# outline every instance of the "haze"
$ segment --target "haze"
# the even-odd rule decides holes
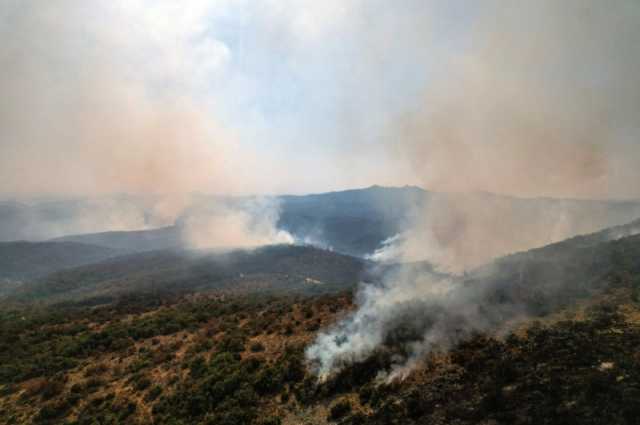
[[[576,198],[634,198],[640,196],[638,135],[640,87],[637,80],[640,43],[639,6],[635,1],[500,2],[399,1],[195,1],[184,4],[170,1],[48,2],[3,0],[0,4],[0,92],[0,192],[6,196],[183,193],[195,191],[220,194],[310,192],[360,186],[417,184],[437,191],[485,191],[522,196],[548,196]]]
[[[7,300],[31,293],[34,301],[51,289],[54,299],[93,294],[104,301],[141,288],[148,297],[218,288],[294,292],[350,291],[340,310],[294,309],[313,321],[294,331],[290,323],[278,330],[268,323],[271,342],[278,332],[304,342],[306,368],[322,385],[357,363],[391,349],[376,379],[406,378],[433,352],[454,348],[478,334],[508,333],[529,320],[557,313],[572,302],[626,288],[624,298],[640,301],[637,262],[640,203],[640,5],[637,0],[394,0],[111,0],[0,0],[0,240],[3,244]],[[496,398],[477,398],[479,413],[520,391],[519,386],[495,381]],[[270,316],[249,309],[233,322],[238,329],[285,316],[281,307]],[[617,357],[610,358],[611,384],[633,386]],[[562,412],[584,399],[568,391]],[[302,387],[287,385],[287,400],[311,381],[300,379]],[[89,271],[67,278],[63,271],[87,266]],[[269,372],[266,386],[282,387]],[[28,347],[17,331],[10,341]],[[253,355],[271,348],[252,344]],[[573,363],[604,372],[598,364]],[[203,339],[219,335],[210,328]],[[72,364],[52,356],[54,363]]]

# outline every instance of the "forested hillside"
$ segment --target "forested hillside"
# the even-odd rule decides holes
[[[48,303],[66,301],[81,301],[96,304],[109,302],[123,296],[134,294],[147,294],[153,296],[186,294],[201,291],[221,290],[241,292],[276,291],[315,293],[331,290],[353,288],[363,274],[367,261],[311,247],[288,245],[276,245],[249,250],[217,251],[153,251],[116,257],[106,261],[56,272],[39,279],[25,283],[9,295],[7,302],[26,302],[39,301]]]
[[[488,285],[493,303],[511,303],[516,297],[528,307],[529,318],[506,331],[470,335],[450,350],[433,350],[405,379],[389,382],[378,378],[391,367],[398,348],[391,340],[369,356],[320,382],[310,369],[303,353],[319,330],[329,326],[353,308],[352,290],[364,266],[347,258],[309,248],[267,248],[257,253],[232,254],[220,272],[251,275],[256,284],[269,273],[290,275],[305,288],[325,288],[321,293],[303,290],[291,279],[293,292],[263,291],[245,284],[239,292],[212,285],[206,291],[176,292],[150,292],[144,284],[93,305],[71,298],[57,304],[4,304],[0,314],[0,420],[6,423],[141,424],[145,423],[174,424],[412,424],[435,423],[458,424],[499,423],[546,424],[586,423],[634,424],[640,413],[640,272],[637,259],[640,254],[640,237],[633,236],[607,241],[601,233],[500,259],[493,266],[469,273],[459,285]],[[185,283],[196,277],[201,267],[210,267],[212,260],[184,258],[175,253],[151,253],[144,257],[148,270],[158,269],[158,276],[182,275]],[[127,262],[93,267],[86,276],[105,274],[88,285],[100,285],[126,276]],[[548,289],[559,287],[561,296],[550,300]],[[189,273],[175,272],[192,260],[194,265]],[[174,269],[156,268],[163,264],[173,264]],[[68,275],[71,283],[83,273]]]
[[[54,271],[86,264],[98,262],[117,255],[122,252],[112,248],[82,243],[66,242],[0,242],[0,283],[3,279],[12,280],[28,280],[43,276]]]

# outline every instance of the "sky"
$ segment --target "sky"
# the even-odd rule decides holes
[[[318,192],[371,185],[418,185],[438,191],[488,191],[513,195],[589,198],[640,198],[638,133],[640,120],[640,87],[636,70],[640,60],[640,6],[634,1],[535,1],[301,0],[143,0],[79,1],[0,0],[0,93],[0,193],[9,196],[200,192],[226,194]]]

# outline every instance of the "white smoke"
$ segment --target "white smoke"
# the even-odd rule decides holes
[[[279,216],[279,203],[276,198],[266,197],[253,197],[240,200],[230,199],[212,203],[188,212],[182,224],[182,236],[185,243],[188,247],[195,249],[226,248],[249,248],[271,244],[292,244],[294,240],[293,236],[287,232],[276,227]]]
[[[380,286],[371,284],[361,285],[356,296],[357,311],[326,331],[319,334],[314,344],[307,349],[306,356],[312,361],[320,379],[325,379],[332,373],[353,362],[362,361],[385,342],[393,322],[399,319],[403,310],[417,299],[443,304],[451,300],[452,285],[449,279],[423,274],[416,280],[409,280],[404,276],[397,275],[384,281]],[[429,335],[425,335],[423,341],[433,338]]]
[[[372,253],[365,256],[365,259],[383,263],[390,263],[399,261],[402,259],[403,253],[402,247],[403,243],[406,239],[405,235],[398,233],[382,241],[379,247]]]

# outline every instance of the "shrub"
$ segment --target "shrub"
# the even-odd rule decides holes
[[[244,351],[245,341],[246,337],[244,335],[237,333],[225,335],[218,345],[219,351],[226,351],[232,353],[239,353]]]
[[[265,348],[263,344],[259,342],[253,342],[250,347],[250,350],[255,353],[255,352],[259,352],[264,351]]]
[[[258,425],[280,425],[282,424],[282,420],[278,417],[274,416],[269,416],[271,417],[268,417],[258,421]]]
[[[49,421],[60,417],[64,415],[68,410],[71,406],[67,402],[66,400],[59,400],[52,402],[48,403],[43,406],[38,413],[36,419],[40,421]]]
[[[134,381],[134,388],[138,391],[142,391],[151,386],[151,382],[149,378],[145,376],[141,375],[134,375],[133,379]]]
[[[314,314],[312,308],[311,308],[308,306],[306,306],[303,310],[303,314],[306,319],[308,319],[312,318]]]
[[[274,367],[269,367],[260,371],[260,372],[257,376],[256,381],[254,385],[255,390],[260,394],[269,394],[273,393],[277,391],[281,388],[282,384],[282,373],[278,368]]]
[[[306,327],[306,330],[309,332],[315,332],[319,330],[320,326],[320,325],[317,321],[309,323]]]
[[[352,407],[350,401],[346,400],[341,400],[331,407],[329,417],[330,420],[337,420],[342,418],[351,412]]]
[[[65,385],[61,380],[57,379],[55,380],[47,380],[43,388],[42,392],[42,396],[44,400],[50,399],[60,394],[63,390]]]
[[[156,385],[157,386],[152,387],[149,391],[145,398],[146,401],[152,401],[158,398],[162,393],[162,389],[160,386]]]
[[[97,390],[102,386],[104,385],[104,381],[98,378],[92,377],[91,376],[84,384],[84,389],[89,392],[93,392]]]
[[[101,375],[107,371],[108,369],[106,365],[102,363],[100,363],[96,365],[92,365],[86,368],[84,372],[84,376],[87,377],[99,375]]]

